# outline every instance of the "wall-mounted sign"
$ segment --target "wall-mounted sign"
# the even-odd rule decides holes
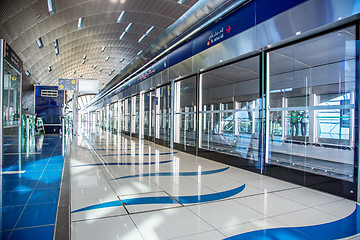
[[[61,90],[76,90],[76,79],[65,79],[59,78],[58,85],[58,89]]]

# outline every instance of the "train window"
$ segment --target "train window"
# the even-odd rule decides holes
[[[268,163],[275,164],[351,181],[353,180],[354,149],[355,97],[356,42],[355,27],[353,26],[272,51],[268,53],[269,61],[269,84],[270,130],[268,142],[269,151],[268,158]]]
[[[247,59],[201,74],[200,85],[200,96],[203,96],[200,100],[200,124],[201,128],[199,145],[200,147],[235,155],[250,160],[255,164],[258,160],[260,125],[261,125],[260,116],[259,84],[260,80],[259,69],[259,56]]]

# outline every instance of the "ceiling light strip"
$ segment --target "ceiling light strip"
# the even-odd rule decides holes
[[[39,47],[39,48],[43,48],[44,46],[42,42],[42,40],[40,36],[36,41]]]
[[[83,22],[84,18],[82,17],[83,18],[79,18],[78,23],[77,29],[79,30],[82,29],[83,25]]]
[[[117,23],[120,23],[122,20],[126,12],[127,11],[122,11],[122,12],[119,16],[117,20]]]
[[[47,0],[48,6],[48,8],[50,16],[54,14],[55,13],[56,13],[55,9],[55,5],[54,0]]]

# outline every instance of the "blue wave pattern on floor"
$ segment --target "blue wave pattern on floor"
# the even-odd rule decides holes
[[[121,206],[124,202],[124,205],[128,205],[151,204],[174,204],[178,203],[187,204],[199,203],[208,202],[225,199],[233,196],[241,192],[245,189],[245,184],[241,186],[227,191],[216,193],[200,195],[188,196],[177,196],[169,197],[171,196],[152,197],[134,198],[121,200],[122,203],[118,200],[99,204],[92,205],[87,207],[81,208],[71,212],[73,213],[104,208],[110,207]]]
[[[277,239],[281,240],[298,239],[337,239],[349,237],[360,233],[360,208],[356,203],[356,208],[353,213],[346,217],[336,221],[318,225],[298,227],[289,227],[266,229],[249,232],[237,235],[227,238],[231,240],[239,240],[244,239],[248,240],[255,239]]]
[[[136,163],[124,162],[126,163],[102,163],[90,164],[80,165],[73,166],[71,167],[76,167],[93,166],[111,166],[116,165],[114,166],[129,165],[151,165],[159,163],[160,164],[172,162],[174,160],[168,160],[166,161],[152,162]]]
[[[131,178],[141,177],[158,176],[189,176],[206,175],[213,174],[222,172],[227,170],[230,167],[225,167],[225,168],[213,170],[198,172],[181,172],[177,173],[169,172],[151,173],[140,174],[124,176],[125,177],[120,177],[112,179],[113,180],[117,180]]]
[[[129,153],[125,153],[123,154],[117,154],[101,155],[104,156],[133,156],[131,155],[140,156],[138,155],[147,156],[154,156],[158,154],[154,153],[148,154],[147,153],[141,154],[138,153],[134,154]],[[167,155],[179,153],[177,152],[173,152],[171,153],[160,153],[157,155]]]

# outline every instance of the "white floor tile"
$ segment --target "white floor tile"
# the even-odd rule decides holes
[[[334,221],[338,220],[339,218],[316,209],[312,208],[309,208],[305,209],[290,213],[277,216],[273,217],[273,219],[288,226],[293,227],[308,226],[313,225],[317,225]]]
[[[195,240],[193,239],[200,240],[221,240],[227,237],[218,231],[216,230],[213,231],[210,231],[187,236],[176,238],[172,238],[175,240]]]
[[[76,240],[85,240],[83,239],[92,240],[104,239],[139,240],[143,240],[143,238],[131,220],[129,216],[118,216],[120,217],[115,217],[100,219],[75,222],[72,223],[71,234],[71,239]]]
[[[287,199],[276,195],[271,193],[266,193],[264,194],[236,199],[234,200],[238,202],[265,215],[265,216],[270,217],[283,214],[288,213],[302,209],[308,208],[307,206]]]
[[[258,230],[274,228],[284,227],[285,225],[278,222],[271,218],[264,218],[266,219],[262,219],[251,222],[229,227],[219,229],[219,231],[223,233],[226,237],[230,237],[238,235],[244,233]]]
[[[284,191],[276,192],[275,194],[299,203],[304,204],[311,207],[342,200],[343,198],[332,195],[304,187]]]
[[[264,215],[241,204],[233,200],[226,200],[212,203],[200,204],[188,207],[188,208],[211,225],[217,229],[236,225],[261,219],[265,217]]]
[[[183,208],[176,208],[138,214],[131,215],[131,217],[135,223],[137,227],[143,236],[147,239],[152,240],[163,239],[167,239],[191,235],[208,231],[214,230],[211,226],[204,221],[186,208],[182,207]]]

